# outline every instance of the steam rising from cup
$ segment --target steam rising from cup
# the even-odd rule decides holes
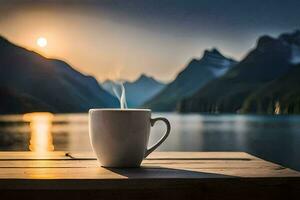
[[[117,81],[115,85],[112,87],[114,88],[112,88],[115,95],[118,99],[120,103],[120,107],[121,109],[125,109],[129,107],[127,107],[126,95],[125,88],[122,82],[118,81]]]

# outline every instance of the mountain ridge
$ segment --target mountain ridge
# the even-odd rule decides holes
[[[195,92],[202,87],[208,82],[220,76],[227,71],[227,70],[237,63],[232,58],[228,58],[224,56],[215,48],[209,50],[205,50],[201,58],[199,59],[191,59],[184,69],[178,74],[174,81],[170,83],[158,94],[150,100],[146,102],[144,106],[152,109],[156,111],[174,111],[179,102],[185,97],[192,95]]]
[[[117,99],[109,94],[100,87],[97,81],[93,77],[84,75],[77,71],[65,62],[57,59],[52,59],[46,58],[36,52],[27,49],[10,42],[10,41],[3,37],[0,37],[0,66],[1,70],[0,79],[1,88],[7,91],[11,90],[37,100],[42,103],[38,105],[48,105],[53,108],[52,112],[86,112],[89,108],[96,107],[113,107],[118,106]],[[37,111],[47,111],[44,108],[37,106]],[[31,110],[27,110],[26,112],[31,112]]]
[[[291,61],[292,57],[293,45],[298,45],[298,39],[300,32],[296,31],[292,33],[283,34],[276,38],[268,36],[263,36],[258,39],[256,47],[249,52],[244,59],[222,76],[219,78],[209,83],[204,87],[196,92],[193,96],[185,99],[181,102],[179,110],[183,112],[214,112],[233,113],[240,112],[243,104],[247,97],[258,88],[271,81],[283,75],[289,71],[293,64]],[[290,37],[297,37],[294,40]],[[296,41],[296,43],[291,43],[291,41]],[[287,37],[289,40],[285,41]]]
[[[139,107],[147,100],[157,94],[165,85],[164,83],[157,80],[151,76],[149,76],[145,74],[141,74],[138,78],[133,81],[124,81],[123,84],[125,89],[126,95],[127,103],[130,108],[134,108]],[[117,83],[111,80],[107,80],[102,83],[103,88],[107,91],[114,95],[113,87],[117,87]]]

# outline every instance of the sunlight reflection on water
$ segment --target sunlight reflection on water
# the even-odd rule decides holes
[[[49,151],[53,151],[54,149],[52,134],[51,132],[52,128],[52,121],[54,117],[53,114],[45,112],[40,112],[35,113],[31,113],[25,114],[23,116],[23,120],[30,123],[30,138],[29,147],[30,151],[33,151],[39,153],[45,153]]]

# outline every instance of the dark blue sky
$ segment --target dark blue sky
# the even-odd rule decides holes
[[[291,28],[299,26],[300,12],[300,1],[296,0],[214,0],[216,1],[208,0],[150,0],[146,1],[138,0],[124,1],[111,0],[109,1],[101,1],[104,3],[97,3],[100,7],[126,16],[130,16],[132,20],[148,22],[160,25],[165,25],[166,22],[178,26],[185,26],[198,29],[201,26],[206,26],[210,28],[225,28],[225,30],[229,30],[228,26],[235,29],[238,28],[242,28],[250,30],[254,30],[262,28],[280,29],[285,28]]]
[[[45,7],[50,6],[66,8],[89,9],[95,9],[101,12],[105,12],[115,19],[125,23],[136,23],[144,26],[147,28],[174,28],[184,32],[194,34],[198,32],[206,32],[214,34],[228,34],[239,35],[243,33],[255,33],[265,31],[277,33],[279,31],[289,31],[300,27],[300,0],[207,0],[45,0],[39,3],[33,0],[1,0],[2,4],[14,5],[10,9],[27,6],[31,7],[40,5]]]

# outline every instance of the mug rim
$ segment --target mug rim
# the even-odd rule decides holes
[[[106,111],[121,112],[151,112],[151,109],[146,109],[130,108],[123,109],[119,108],[92,108],[94,109],[89,109],[89,112],[102,111]]]

